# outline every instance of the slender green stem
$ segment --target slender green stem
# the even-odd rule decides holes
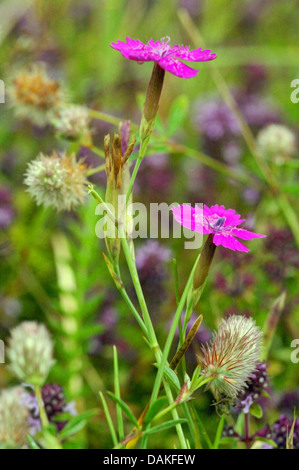
[[[48,429],[50,425],[45,409],[40,386],[35,386],[34,389],[35,395],[38,405],[42,429],[42,434],[40,440],[41,443],[44,448],[53,449],[62,449],[61,444],[56,436],[52,434],[52,432]]]
[[[148,310],[139,279],[135,263],[131,256],[131,251],[126,238],[122,224],[119,224],[119,235],[126,260],[132,280],[140,306],[142,313],[144,322],[147,330],[149,343],[150,347],[155,354],[159,358],[161,354],[160,348],[158,343]]]
[[[117,350],[115,346],[113,346],[113,351],[114,373],[114,388],[115,396],[120,399],[121,399],[120,393],[119,374],[118,361]],[[124,428],[121,408],[117,403],[116,406],[116,410],[118,427],[119,439],[121,442],[124,438]]]
[[[147,328],[149,345],[155,356],[158,365],[160,365],[161,357],[161,351],[156,336],[146,304],[140,283],[135,263],[132,258],[130,249],[124,233],[122,225],[119,225],[119,236],[120,236],[123,249],[130,273],[133,282],[140,306],[143,316],[144,322]],[[179,423],[176,428],[181,447],[185,449],[187,446],[183,431],[181,426]],[[171,405],[173,401],[173,398],[170,386],[165,379],[163,382],[167,398]],[[178,419],[178,412],[173,408],[172,413],[173,419]],[[156,399],[158,395],[161,381],[160,379],[155,398]],[[161,378],[163,378],[163,371],[166,364],[166,360],[162,370]],[[157,388],[157,381],[155,381],[155,385]],[[153,401],[153,394],[151,399]]]
[[[152,421],[152,422],[156,421],[160,419],[175,408],[181,403],[179,403],[175,401],[167,407],[156,415]]]
[[[164,369],[167,363],[167,360],[170,350],[175,334],[176,329],[186,302],[188,293],[192,287],[193,279],[196,267],[200,257],[200,254],[196,260],[191,272],[183,293],[176,311],[166,342],[162,357],[161,359],[152,394],[152,401],[155,401],[157,399],[163,375]]]
[[[105,415],[108,425],[113,443],[114,446],[118,446],[118,442],[116,432],[113,423],[106,401],[102,392],[99,392],[100,396],[102,402]]]
[[[91,149],[93,153],[94,153],[100,157],[104,159],[105,159],[105,154],[103,150],[98,148],[98,147],[93,146],[89,149]]]
[[[42,424],[42,428],[47,428],[49,425],[49,421],[44,407],[44,403],[42,398],[41,389],[39,386],[35,386],[34,390],[38,405],[41,423]]]
[[[179,289],[178,276],[177,263],[176,259],[173,259],[174,279],[175,286],[176,304],[178,307],[180,298],[179,297]],[[184,341],[184,337],[182,325],[182,320],[181,318],[178,324],[179,332],[179,343],[178,348],[182,345]],[[186,363],[185,356],[183,356],[182,359],[181,363],[182,367],[183,377],[185,377],[186,371]]]
[[[148,340],[150,346],[155,356],[157,363],[159,364],[161,357],[161,352],[155,333],[143,294],[138,275],[135,263],[131,256],[131,251],[126,238],[122,224],[119,224],[118,229],[118,234],[120,238],[130,273],[135,289],[143,316],[146,331],[143,330]],[[178,435],[182,448],[187,448],[181,425],[180,424],[176,426]],[[165,380],[164,383],[165,391],[170,403],[174,402],[169,384]],[[106,204],[101,197],[90,185],[89,190],[98,203]],[[124,290],[120,290],[125,299],[131,305],[130,301]],[[173,419],[179,419],[176,410],[173,410]],[[139,317],[138,311],[137,313]]]
[[[107,165],[104,164],[99,166],[89,169],[91,170],[88,170],[87,175],[87,176],[91,176],[105,170],[105,166]]]
[[[89,113],[90,117],[98,120],[102,121],[118,126],[121,119],[115,116],[113,116],[107,113],[102,112],[97,110],[89,109]],[[137,124],[136,127],[137,129]]]
[[[122,280],[118,262],[114,266],[114,268],[118,278],[118,282],[115,281],[116,286],[123,298],[126,303],[137,321],[142,331],[146,338],[148,336],[148,332],[143,320],[142,319],[139,313],[135,307],[128,294],[125,288]]]
[[[195,442],[195,429],[194,424],[190,410],[187,403],[185,402],[182,403],[183,410],[188,421],[189,431],[190,429],[190,434],[194,440]]]
[[[130,198],[135,180],[142,161],[145,156],[149,141],[149,136],[143,140],[142,139],[142,134],[140,129],[141,140],[140,144],[140,148],[137,160],[135,164],[134,168],[129,184],[126,197],[126,202],[128,202]]]

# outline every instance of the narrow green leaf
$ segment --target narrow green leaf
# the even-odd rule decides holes
[[[173,420],[164,422],[163,424],[155,426],[143,432],[143,435],[153,434],[155,433],[164,431],[179,424],[182,424],[187,422],[187,420],[183,418],[175,420]]]
[[[194,405],[192,403],[191,405],[192,413],[195,418],[199,430],[201,443],[202,447],[205,448],[207,447],[212,450],[213,446],[212,442],[208,435],[202,422],[197,411],[196,410]],[[205,443],[207,445],[204,445],[204,441]]]
[[[63,439],[70,436],[71,435],[75,434],[83,428],[91,417],[95,416],[99,411],[100,410],[92,410],[85,412],[71,418],[70,420],[62,430],[59,434],[59,439]]]
[[[227,417],[223,414],[220,419],[217,430],[213,446],[213,449],[218,449],[220,442],[220,441],[222,434],[224,423],[226,418]]]
[[[260,436],[256,439],[259,441],[264,442],[268,444],[274,446],[272,447],[277,448],[277,446],[276,442],[268,438],[260,437]]]
[[[138,422],[136,418],[126,403],[121,400],[121,399],[117,397],[111,392],[107,392],[108,396],[116,403],[120,406],[124,413],[127,417],[134,425],[138,427]]]
[[[40,449],[39,445],[37,443],[32,437],[30,434],[26,434],[28,435],[26,436],[29,443],[31,449]]]
[[[119,376],[118,361],[117,350],[116,346],[113,346],[113,351],[114,373],[114,386],[115,396],[119,399],[121,399],[120,392]],[[122,414],[122,410],[119,404],[116,405],[117,422],[118,426],[119,439],[121,442],[124,438],[124,428]]]
[[[164,370],[164,374],[167,378],[178,391],[179,389],[180,391],[181,387],[178,377],[174,371],[168,366],[165,366]]]
[[[145,416],[144,420],[144,424],[146,424],[150,423],[153,419],[162,409],[168,405],[168,401],[167,397],[160,397],[153,403],[152,403]]]
[[[76,434],[84,428],[87,423],[87,420],[82,420],[79,422],[73,423],[70,422],[66,425],[68,425],[71,423],[71,425],[67,427],[65,425],[65,427],[59,435],[60,439],[64,439],[71,436]]]
[[[296,418],[295,413],[294,411],[294,416],[292,426],[290,430],[287,434],[286,445],[286,449],[292,449],[294,448],[293,441],[294,430],[296,422]]]
[[[118,443],[117,438],[113,423],[107,404],[104,396],[102,392],[99,392],[100,397],[102,402],[105,415],[109,428],[113,444],[115,447]]]

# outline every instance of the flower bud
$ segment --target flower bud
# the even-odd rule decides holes
[[[57,134],[71,140],[79,140],[86,145],[90,142],[90,135],[89,128],[90,120],[88,110],[84,106],[76,105],[65,105],[60,108],[56,116],[52,119],[52,123],[56,130]]]
[[[133,150],[136,139],[134,137],[123,155],[122,149],[122,140],[120,135],[116,134],[113,137],[112,142],[109,134],[104,137],[104,145],[106,166],[107,182],[105,201],[108,204],[112,205],[114,210],[114,216],[117,222],[122,224],[127,229],[130,218],[127,212],[126,205],[126,196],[130,180],[130,173],[128,164],[128,160]],[[116,236],[115,238],[111,237],[106,237],[106,242],[114,259],[118,259],[120,250],[120,239]]]
[[[257,137],[257,148],[260,155],[269,160],[274,160],[276,164],[280,164],[289,158],[295,153],[296,149],[296,140],[294,134],[287,127],[280,125],[273,124],[261,130]]]
[[[201,359],[202,367],[202,375],[211,380],[207,383],[217,401],[224,399],[235,401],[240,393],[247,385],[246,383],[257,368],[261,346],[262,334],[260,328],[256,326],[253,319],[242,316],[232,315],[229,318],[222,320],[217,333],[214,333],[212,341],[207,345],[202,345],[203,359]]]
[[[25,69],[16,73],[12,80],[12,84],[8,91],[11,103],[15,109],[17,115],[21,118],[28,118],[35,124],[42,126],[48,123],[51,115],[58,107],[62,101],[63,95],[60,83],[54,79],[50,78],[43,64],[36,64],[30,69]]]
[[[45,381],[51,368],[54,363],[53,356],[53,344],[49,333],[45,326],[32,321],[25,321],[12,330],[7,353],[10,363],[10,369],[15,376],[21,381],[37,386],[41,386]]]
[[[26,448],[28,443],[26,436],[29,431],[28,417],[29,413],[27,408],[21,404],[22,395],[24,393],[21,387],[16,387],[3,390],[0,394],[0,449],[15,449]]]
[[[46,207],[51,206],[55,208],[59,211],[64,210],[70,210],[83,203],[85,194],[87,193],[87,174],[88,168],[85,164],[83,158],[77,161],[74,154],[69,155],[65,152],[60,155],[55,151],[49,156],[41,153],[36,159],[29,163],[25,177],[24,182],[28,187],[28,191],[35,200],[38,205],[42,204]]]

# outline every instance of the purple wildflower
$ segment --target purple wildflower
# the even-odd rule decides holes
[[[56,384],[47,384],[42,387],[42,398],[47,416],[50,422],[56,425],[58,431],[61,431],[68,421],[56,421],[55,418],[62,413],[68,413],[71,415],[76,415],[77,413],[73,402],[67,403],[62,388]],[[22,398],[22,404],[26,405],[30,412],[29,422],[31,435],[33,435],[41,429],[38,404],[35,395],[25,393]]]
[[[162,263],[169,261],[171,253],[169,249],[164,247],[156,241],[149,240],[146,244],[137,250],[136,255],[136,265],[138,270],[148,269],[148,265],[149,259],[155,257],[155,261]]]
[[[294,268],[298,270],[299,264],[299,254],[294,241],[291,231],[287,228],[283,228],[271,227],[269,230],[269,237],[266,241],[265,248],[268,258],[265,265],[266,272],[271,280],[278,283],[280,282],[284,282],[286,277],[292,276],[294,273]]]
[[[130,121],[129,120],[123,121],[119,127],[119,132],[121,139],[121,150],[123,155],[125,154],[127,150],[129,145],[130,135]]]
[[[280,399],[278,403],[278,408],[285,414],[286,414],[291,417],[293,415],[294,409],[298,410],[299,406],[299,389],[296,390],[287,392],[280,398]]]
[[[140,63],[147,61],[152,61],[159,65],[162,69],[182,78],[190,78],[196,76],[198,71],[179,61],[182,60],[186,60],[194,62],[200,62],[212,60],[216,58],[216,54],[211,52],[211,50],[203,50],[200,48],[191,51],[188,46],[183,46],[175,45],[171,47],[169,44],[170,39],[169,37],[163,38],[159,41],[155,42],[152,38],[146,45],[139,40],[138,40],[127,37],[125,42],[119,40],[115,43],[110,44],[111,47],[121,52],[124,57],[130,60],[134,60]]]
[[[254,64],[249,64],[244,67],[243,71],[246,90],[247,94],[252,94],[263,89],[267,79],[267,70],[265,66],[257,63],[252,63]]]
[[[223,428],[222,437],[229,437],[240,438],[240,435],[235,431],[233,426],[229,425],[225,425]]]
[[[242,409],[244,413],[248,413],[251,405],[255,402],[259,402],[264,392],[267,392],[269,388],[269,381],[267,373],[266,364],[263,362],[259,362],[256,369],[246,383],[247,387],[242,390],[239,394],[238,400],[237,407],[240,411]]]
[[[169,193],[170,187],[173,180],[173,172],[169,160],[169,156],[166,154],[156,154],[146,158],[145,158],[137,176],[134,192],[142,194],[143,199],[152,199],[154,194],[155,201],[160,198],[163,202]]]
[[[198,17],[201,12],[203,8],[203,5],[201,0],[180,0],[180,4],[182,8],[186,9],[189,15],[194,18],[198,18]]]
[[[256,433],[257,436],[266,437],[272,439],[277,445],[277,449],[286,449],[286,441],[287,437],[291,430],[293,422],[286,415],[281,415],[278,420],[274,423],[272,427],[266,426],[261,430]],[[294,428],[293,439],[293,449],[299,449],[299,419],[296,419]]]
[[[230,164],[235,164],[239,159],[241,155],[242,143],[240,128],[233,114],[224,102],[219,99],[211,99],[205,101],[199,100],[196,106],[195,126],[201,133],[203,137],[203,145],[205,150],[210,154],[216,158],[222,158]],[[279,116],[277,110],[261,98],[257,93],[245,92],[237,90],[233,94],[240,111],[245,121],[251,128],[254,133],[258,132],[262,128],[270,124],[279,122]]]
[[[105,292],[105,299],[101,305],[99,313],[97,317],[97,322],[102,326],[103,330],[101,333],[91,338],[89,346],[89,354],[96,356],[103,353],[103,349],[107,346],[115,345],[122,356],[130,357],[132,353],[126,340],[121,338],[117,334],[117,328],[120,323],[120,316],[115,304],[116,301],[114,293],[113,291]]]
[[[11,205],[11,195],[9,190],[5,187],[1,187],[0,190],[0,229],[4,230],[10,226],[13,220],[14,216],[14,211]]]

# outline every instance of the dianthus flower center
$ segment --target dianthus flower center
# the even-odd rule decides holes
[[[171,48],[169,44],[170,38],[168,37],[163,37],[165,38],[161,38],[159,45],[156,48],[152,49],[162,57],[165,57],[173,55],[174,51],[173,52],[173,48]]]
[[[210,230],[214,233],[219,233],[228,232],[230,231],[232,227],[228,226],[224,226],[226,219],[224,216],[220,217],[216,214],[209,216],[204,216],[201,214],[195,214],[195,221],[202,224],[206,229]]]

